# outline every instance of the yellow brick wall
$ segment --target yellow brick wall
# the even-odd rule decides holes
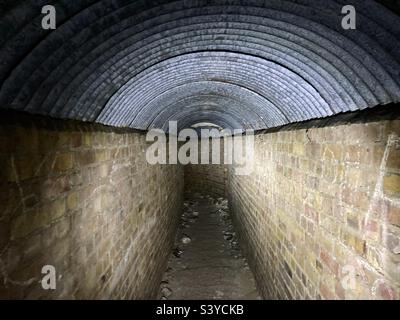
[[[305,129],[289,129],[257,135],[255,141],[255,171],[249,176],[235,176],[230,169],[228,180],[228,191],[235,222],[246,247],[246,251],[264,298],[303,299],[376,299],[400,299],[400,120],[346,124]],[[350,275],[354,281],[348,282]]]
[[[147,298],[155,296],[172,244],[181,209],[183,189],[183,171],[180,166],[164,165],[149,166],[145,159],[146,142],[144,133],[112,129],[103,126],[37,118],[7,119],[0,129],[0,298],[32,299],[41,298],[117,298]],[[54,265],[57,273],[57,290],[43,290],[39,282],[42,277],[41,268],[45,265]]]

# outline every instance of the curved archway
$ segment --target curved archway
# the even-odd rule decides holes
[[[147,129],[150,120],[172,101],[159,101],[156,109],[142,97],[156,97],[170,87],[204,81],[213,81],[230,85],[238,85],[263,97],[265,102],[249,102],[261,117],[264,128],[370,107],[400,101],[399,18],[380,4],[357,1],[358,25],[356,30],[342,30],[340,22],[341,1],[254,1],[245,5],[240,1],[157,1],[105,1],[85,0],[78,3],[65,0],[55,2],[58,12],[58,28],[53,32],[40,30],[40,7],[45,1],[28,2],[18,1],[5,5],[1,23],[13,27],[3,28],[0,55],[3,62],[0,66],[0,106],[57,117],[99,122],[110,125]],[[254,127],[261,128],[254,115],[248,114],[246,120]],[[25,10],[28,14],[22,18],[19,13]],[[266,117],[267,108],[270,115]]]

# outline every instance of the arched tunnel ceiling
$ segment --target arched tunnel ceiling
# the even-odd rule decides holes
[[[8,0],[0,2],[0,107],[61,118],[75,119],[138,129],[161,128],[166,129],[168,120],[178,120],[179,127],[188,127],[201,121],[214,123],[222,127],[261,129],[400,101],[400,17],[376,1],[318,0],[277,1],[203,0],[170,1],[94,0],[65,0],[51,1],[57,10],[57,30],[51,31],[41,29],[41,7],[48,4],[47,0],[24,1]],[[341,8],[349,3],[357,9],[357,30],[344,30],[341,26]]]

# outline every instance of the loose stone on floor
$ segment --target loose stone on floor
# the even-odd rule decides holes
[[[178,232],[175,247],[171,255],[166,273],[160,286],[159,299],[259,299],[253,275],[241,253],[238,241],[230,219],[227,200],[222,198],[215,199],[209,196],[195,195],[184,203],[184,213],[181,219],[181,225]]]

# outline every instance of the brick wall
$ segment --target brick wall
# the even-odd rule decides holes
[[[187,194],[198,193],[203,194],[207,194],[218,197],[224,197],[226,193],[227,167],[223,165],[213,165],[184,165],[185,185],[185,191]]]
[[[382,121],[377,122],[344,124],[305,129],[286,129],[257,135],[255,140],[256,166],[251,176],[236,176],[229,172],[228,189],[235,223],[246,246],[245,250],[264,298],[329,299],[351,299],[368,298],[400,299],[400,121]]]
[[[208,194],[217,197],[224,197],[227,193],[226,187],[228,166],[223,164],[224,154],[224,148],[223,139],[217,140],[213,140],[218,141],[220,152],[220,159],[222,164],[189,164],[184,166],[185,193],[189,195],[193,193]],[[213,144],[210,139],[209,144],[209,161],[212,162],[212,150]],[[200,148],[199,149],[199,163],[201,163]],[[199,145],[206,143],[203,138],[203,142],[199,142]]]
[[[155,296],[171,246],[181,208],[183,184],[183,170],[178,166],[149,166],[143,157],[146,146],[144,133],[114,129],[103,126],[28,117],[1,117],[0,138],[0,298],[147,298]],[[185,166],[186,189],[219,193],[224,189],[229,195],[234,219],[261,292],[265,298],[333,298],[338,299],[371,298],[400,299],[400,293],[400,121],[382,121],[377,122],[334,125],[304,129],[283,128],[279,131],[257,134],[255,141],[256,166],[251,176],[234,176],[231,169],[226,182],[226,167],[215,165]],[[41,269],[43,265],[55,265],[58,279],[56,291],[44,291],[38,281],[42,278]]]
[[[183,173],[180,167],[171,165],[149,166],[145,160],[146,143],[144,133],[112,129],[102,126],[63,121],[9,115],[1,117],[0,151],[0,298],[147,298],[155,296],[171,247],[181,209],[183,185]],[[53,265],[57,272],[57,290],[45,291],[38,282],[43,276],[40,271],[44,265]]]

